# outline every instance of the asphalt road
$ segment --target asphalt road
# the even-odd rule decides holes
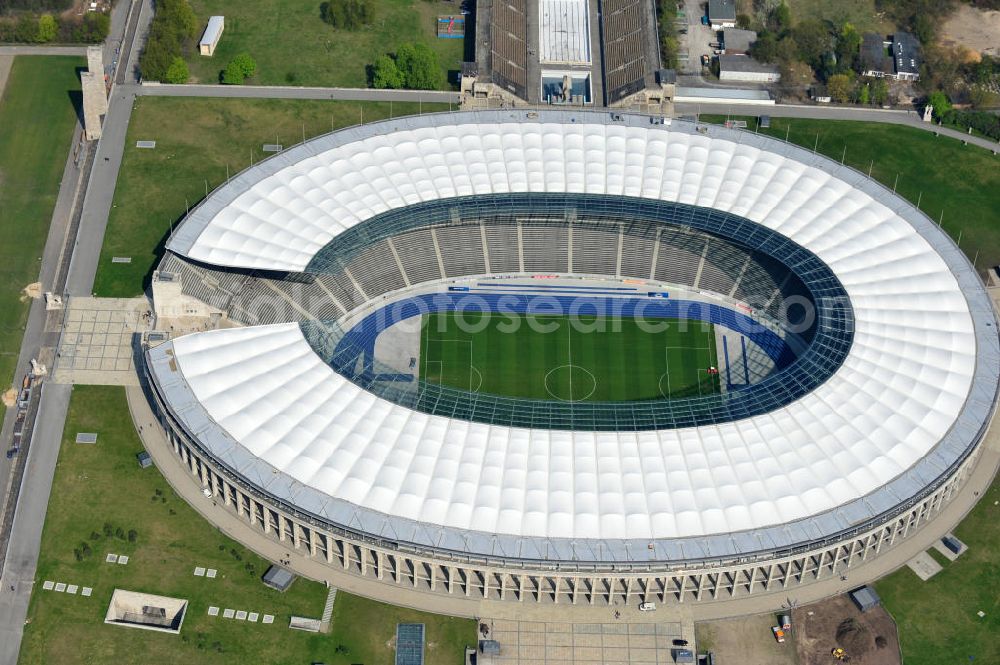
[[[72,386],[47,383],[42,388],[40,412],[44,410],[45,418],[40,418],[33,434],[31,451],[25,475],[27,481],[22,485],[12,532],[13,536],[7,554],[0,592],[0,665],[16,665],[21,642],[22,632],[33,588],[42,531],[65,420],[72,391]]]
[[[448,91],[391,90],[356,88],[282,87],[180,84],[179,85],[148,83],[137,87],[136,94],[144,96],[215,97],[234,98],[264,98],[338,100],[414,102],[458,104],[460,99],[459,93]]]

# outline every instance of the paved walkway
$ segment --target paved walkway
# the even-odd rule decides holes
[[[87,49],[86,45],[56,46],[14,45],[0,46],[0,55],[7,55],[14,56],[18,55],[49,56],[86,56]]]
[[[53,380],[59,383],[99,385],[138,385],[138,379],[134,357],[139,347],[139,336],[150,328],[150,320],[151,305],[145,297],[128,299],[77,297],[69,299]]]
[[[484,665],[566,665],[575,664],[601,665],[647,663],[660,664],[673,663],[673,639],[686,639],[693,644],[694,636],[682,636],[680,622],[650,623],[593,623],[537,622],[484,619],[480,622],[490,627],[485,639],[497,640],[501,645],[502,654],[498,656],[481,655],[478,662]]]
[[[16,665],[22,632],[35,579],[41,535],[63,432],[63,427],[72,391],[72,387],[49,383],[43,386],[40,413],[45,413],[45,418],[39,418],[31,443],[25,477],[31,480],[22,484],[12,529],[10,542],[0,583],[0,665]]]
[[[983,138],[968,135],[960,131],[923,122],[915,111],[901,110],[871,109],[856,107],[821,106],[805,105],[785,105],[763,106],[724,102],[716,104],[704,104],[683,103],[675,105],[675,114],[680,115],[697,115],[704,114],[785,117],[826,120],[841,120],[895,124],[908,126],[964,141],[995,152],[1000,152],[1000,143]]]
[[[383,89],[269,86],[181,84],[176,85],[153,83],[146,83],[137,87],[136,94],[144,96],[265,98],[340,100],[381,101],[439,103],[460,103],[460,93],[448,91],[395,90]]]

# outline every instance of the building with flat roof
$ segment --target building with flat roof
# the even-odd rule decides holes
[[[205,30],[199,43],[199,51],[202,56],[212,56],[221,38],[224,28],[224,16],[218,15],[210,17]]]
[[[720,73],[718,78],[722,81],[770,82],[779,81],[781,77],[779,70],[776,66],[760,62],[746,55],[724,55],[719,56]]]
[[[736,7],[735,0],[709,0],[708,5],[708,19],[713,30],[721,30],[728,27],[736,27]]]
[[[757,33],[754,31],[728,27],[723,29],[723,45],[724,53],[729,55],[738,54],[745,54],[749,53],[751,46],[757,39]]]

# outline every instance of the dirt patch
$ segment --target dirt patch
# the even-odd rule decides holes
[[[778,615],[771,613],[740,618],[697,623],[695,627],[697,648],[699,652],[711,651],[715,654],[717,663],[738,663],[742,665],[796,665],[796,651],[794,630],[784,643],[780,644],[775,641],[770,628],[777,623]],[[828,661],[824,661],[824,665],[829,665],[829,654],[827,654]]]
[[[42,296],[42,288],[40,282],[36,282],[28,285],[22,290],[21,301],[23,302],[29,299],[36,299]]]
[[[987,53],[993,55],[1000,55],[1000,10],[981,10],[962,3],[951,15],[942,27],[940,42],[944,45],[951,47],[963,46],[976,52]]]
[[[862,614],[845,594],[834,598],[798,608],[793,612],[793,627],[791,633],[796,636],[795,644],[798,654],[799,665],[831,665],[837,662],[831,657],[831,651],[836,647],[844,648],[850,658],[851,665],[901,665],[896,626],[887,612],[880,607]]]

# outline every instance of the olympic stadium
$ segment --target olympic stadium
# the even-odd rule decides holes
[[[598,112],[495,111],[405,117],[341,130],[286,150],[233,177],[192,210],[172,234],[152,283],[158,328],[201,332],[149,336],[144,369],[151,399],[176,454],[212,497],[255,528],[338,570],[431,592],[494,600],[607,604],[631,600],[710,601],[763,593],[836,575],[890,550],[941,510],[969,477],[996,404],[1000,359],[993,307],[974,269],[953,242],[915,207],[857,171],[776,139],[721,127]]]

